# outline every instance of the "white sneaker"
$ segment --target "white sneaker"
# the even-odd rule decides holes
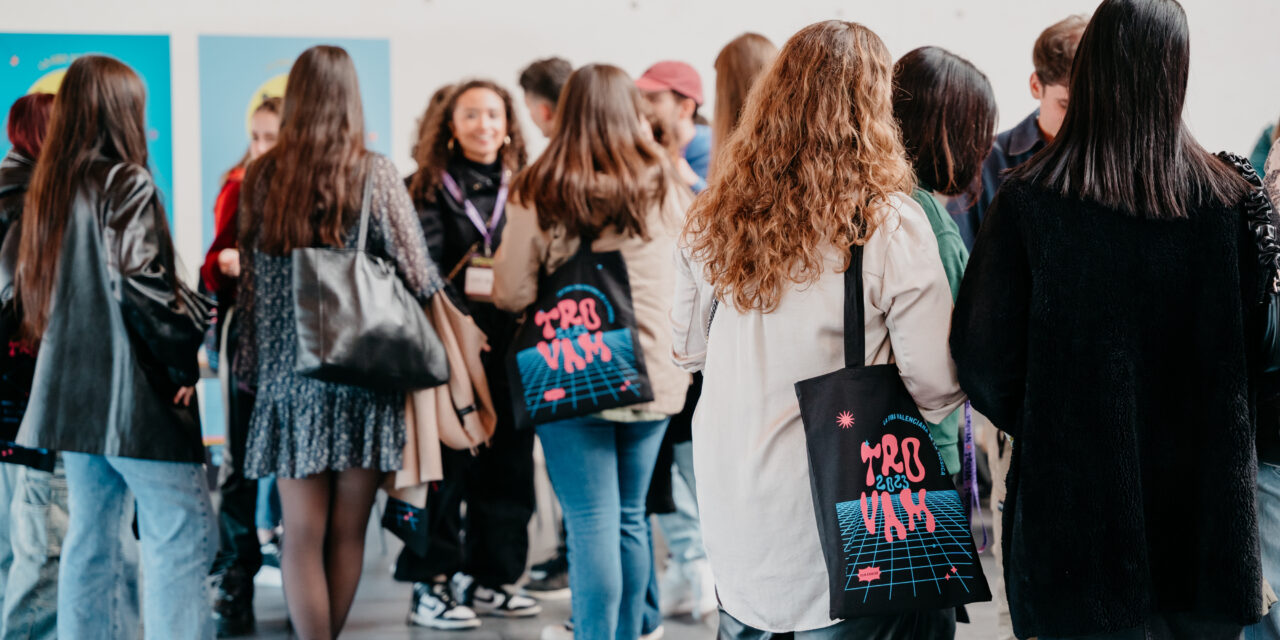
[[[419,626],[441,630],[456,630],[473,629],[480,626],[481,622],[473,610],[456,602],[447,583],[443,582],[434,583],[415,583],[408,622],[412,626]]]
[[[540,636],[540,640],[574,640],[574,630],[563,624],[558,625],[551,625],[543,627]]]
[[[542,612],[542,608],[537,600],[521,591],[506,587],[492,588],[480,585],[469,575],[458,573],[453,577],[452,584],[453,592],[458,601],[468,605],[479,615],[512,618],[532,617]]]
[[[678,563],[673,560],[668,563],[666,570],[660,578],[659,589],[659,608],[663,617],[673,617],[692,613],[695,607],[693,585],[685,571],[683,563]]]
[[[642,634],[639,638],[639,640],[661,640],[665,634],[665,630],[663,625],[660,625],[648,634]]]
[[[692,607],[691,612],[695,620],[700,620],[705,616],[718,610],[718,600],[715,588],[715,581],[708,560],[704,558],[683,564],[679,567],[685,575],[686,579],[691,586],[691,599]]]

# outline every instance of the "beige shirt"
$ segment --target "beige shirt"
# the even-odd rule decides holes
[[[665,202],[652,208],[646,219],[650,239],[620,235],[608,228],[592,245],[594,252],[620,251],[627,268],[641,349],[654,394],[653,402],[632,406],[633,410],[668,415],[678,414],[683,407],[690,376],[673,363],[669,322],[671,303],[670,293],[674,287],[675,269],[671,259],[688,200],[673,185]],[[539,270],[552,272],[574,255],[579,247],[578,237],[569,237],[563,227],[557,226],[547,230],[539,229],[535,209],[510,202],[507,207],[508,218],[500,247],[495,256],[493,301],[500,309],[521,312],[536,301]]]
[[[705,332],[713,293],[684,249],[677,251],[676,290],[672,315],[674,357],[686,370],[704,370],[704,387],[693,421],[694,462],[704,542],[724,609],[746,625],[773,632],[802,631],[830,626],[828,582],[811,495],[805,436],[793,383],[843,368],[843,280],[841,251],[827,250],[824,272],[815,283],[785,291],[778,308],[771,313],[739,312],[728,302],[718,305],[707,339]],[[936,423],[964,402],[948,347],[952,298],[931,226],[923,210],[906,195],[898,194],[863,250],[866,364],[897,363],[905,384],[927,420]]]

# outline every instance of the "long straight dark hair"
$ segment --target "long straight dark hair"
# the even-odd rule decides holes
[[[1248,187],[1233,170],[1204,150],[1195,140],[1182,120],[1190,61],[1188,27],[1184,9],[1174,0],[1104,0],[1095,12],[1078,46],[1071,73],[1069,104],[1062,129],[1052,143],[1012,174],[1067,196],[1089,200],[1117,210],[1152,219],[1186,218],[1190,209],[1215,200],[1227,205],[1236,203]]]
[[[148,162],[145,121],[145,88],[137,74],[121,61],[105,56],[87,55],[76,59],[70,66],[54,99],[48,132],[26,196],[15,280],[15,286],[23,317],[21,331],[23,339],[34,342],[40,339],[48,325],[53,292],[66,226],[80,183],[84,181],[93,162],[100,159],[135,164],[145,168]],[[160,231],[167,237],[164,216],[159,216]]]
[[[547,148],[535,162],[517,176],[512,187],[512,200],[536,207],[540,227],[544,229],[562,223],[573,236],[595,235],[608,226],[628,235],[648,238],[646,218],[649,208],[665,199],[671,175],[663,149],[645,135],[641,119],[641,98],[631,78],[621,69],[612,65],[588,64],[573,72],[562,91],[555,118],[554,134]]]
[[[335,46],[321,45],[305,50],[294,63],[288,77],[278,144],[249,166],[245,181],[245,192],[251,196],[264,187],[267,191],[256,247],[269,254],[284,255],[295,248],[309,246],[317,242],[331,246],[343,246],[346,230],[358,212],[365,167],[364,122],[358,81],[353,61],[345,50]]]

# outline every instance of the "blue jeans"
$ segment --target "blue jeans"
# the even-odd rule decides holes
[[[0,610],[0,638],[6,640],[56,638],[57,582],[60,552],[67,525],[67,487],[62,462],[59,458],[52,473],[27,467],[18,467],[8,523],[0,523],[0,528],[7,528],[11,545],[12,563],[4,589],[3,606]]]
[[[16,491],[17,475],[20,467],[14,464],[0,463],[0,523],[10,522],[12,518],[10,511],[11,503]],[[0,609],[3,609],[3,600],[13,559],[13,553],[8,526],[0,526]]]
[[[129,604],[117,592],[117,582],[125,571],[124,542],[119,534],[129,492],[136,498],[143,570],[145,576],[143,608],[145,639],[206,640],[213,638],[212,613],[205,583],[216,553],[218,534],[203,465],[63,452],[69,493],[70,524],[63,550],[58,598],[58,636],[83,640],[125,638]]]
[[[255,517],[255,524],[258,529],[267,530],[272,530],[281,524],[282,519],[279,495],[275,476],[268,476],[258,480],[258,484]]]
[[[864,617],[845,620],[824,628],[805,631],[778,633],[765,631],[748,626],[721,609],[719,615],[718,640],[829,640],[908,639],[950,640],[954,638],[956,629],[955,608],[927,610],[897,614]]]
[[[684,442],[673,445],[672,490],[676,511],[672,513],[658,514],[657,519],[662,529],[673,563],[681,564],[705,558],[706,554],[701,534],[696,496],[696,482],[693,465],[692,442]]]
[[[1280,467],[1265,463],[1259,463],[1257,486],[1258,512],[1261,548],[1261,557],[1263,576],[1274,589],[1280,589]],[[1280,603],[1278,603],[1262,621],[1245,629],[1243,636],[1244,640],[1280,640]]]
[[[590,640],[635,640],[641,633],[641,613],[652,562],[651,542],[645,518],[646,496],[667,420],[631,423],[616,423],[592,417],[586,417],[537,425],[537,433],[543,445],[548,473],[564,510],[567,539],[575,637]]]

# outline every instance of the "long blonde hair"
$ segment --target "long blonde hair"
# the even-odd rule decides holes
[[[718,156],[729,136],[737,126],[750,89],[756,80],[777,57],[778,49],[767,37],[756,33],[745,33],[730,41],[719,53],[714,64],[716,75],[715,109],[712,124],[712,167],[713,171]]]
[[[867,28],[852,22],[826,21],[803,28],[784,45],[776,62],[760,77],[748,97],[739,126],[727,141],[717,174],[689,211],[684,238],[718,296],[741,311],[756,309],[767,313],[775,309],[788,286],[812,283],[822,274],[826,245],[843,249],[866,242],[879,222],[877,215],[895,192],[909,192],[915,184],[892,111],[892,59],[880,38]]]

